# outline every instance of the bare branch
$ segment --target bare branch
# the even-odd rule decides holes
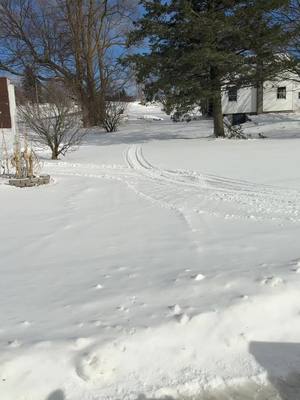
[[[27,127],[32,131],[30,136],[33,141],[38,144],[50,148],[52,155],[52,159],[56,159],[61,155],[65,155],[67,151],[80,145],[85,131],[80,129],[80,119],[75,105],[66,94],[64,89],[55,84],[51,84],[48,88],[46,97],[47,101],[45,104],[32,103],[28,101],[19,107],[19,114],[20,118]]]

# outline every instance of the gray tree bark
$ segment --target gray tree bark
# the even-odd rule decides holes
[[[257,89],[256,96],[256,105],[257,103],[256,109],[256,113],[258,114],[262,114],[263,112],[263,67],[263,63],[258,61],[257,68],[257,76],[256,91]]]
[[[218,92],[215,93],[215,95],[212,100],[213,110],[214,134],[215,137],[225,137],[222,107],[222,102],[221,87]]]

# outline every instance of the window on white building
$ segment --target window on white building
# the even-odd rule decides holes
[[[286,99],[286,87],[278,87],[277,90],[277,99]]]
[[[230,87],[227,89],[228,95],[228,101],[231,102],[237,102],[237,87]]]

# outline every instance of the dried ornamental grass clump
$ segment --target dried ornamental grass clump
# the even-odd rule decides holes
[[[30,187],[45,184],[50,182],[50,176],[46,175],[39,175],[40,169],[40,163],[37,155],[28,143],[27,135],[24,136],[23,148],[21,145],[19,135],[16,133],[12,153],[10,156],[7,147],[5,138],[3,133],[2,142],[2,153],[1,166],[2,168],[1,173],[2,177],[9,178],[9,184],[18,187]]]

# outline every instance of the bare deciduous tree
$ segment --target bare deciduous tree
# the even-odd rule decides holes
[[[133,16],[138,11],[137,0],[0,0],[0,45],[3,50],[0,59],[0,69],[16,74],[23,75],[25,69],[29,66],[36,70],[38,79],[44,80],[54,76],[64,81],[77,97],[82,109],[84,126],[89,126],[102,124],[105,113],[105,99],[107,91],[113,89],[117,91],[123,86],[128,78],[127,69],[117,61],[125,50],[126,33],[130,29]]]
[[[80,126],[80,119],[74,104],[61,87],[51,84],[44,95],[47,102],[43,104],[34,103],[29,101],[23,103],[19,108],[19,115],[22,122],[31,130],[30,137],[37,144],[50,148],[52,159],[57,159],[60,155],[64,156],[66,152],[79,146],[82,140],[84,133]]]

